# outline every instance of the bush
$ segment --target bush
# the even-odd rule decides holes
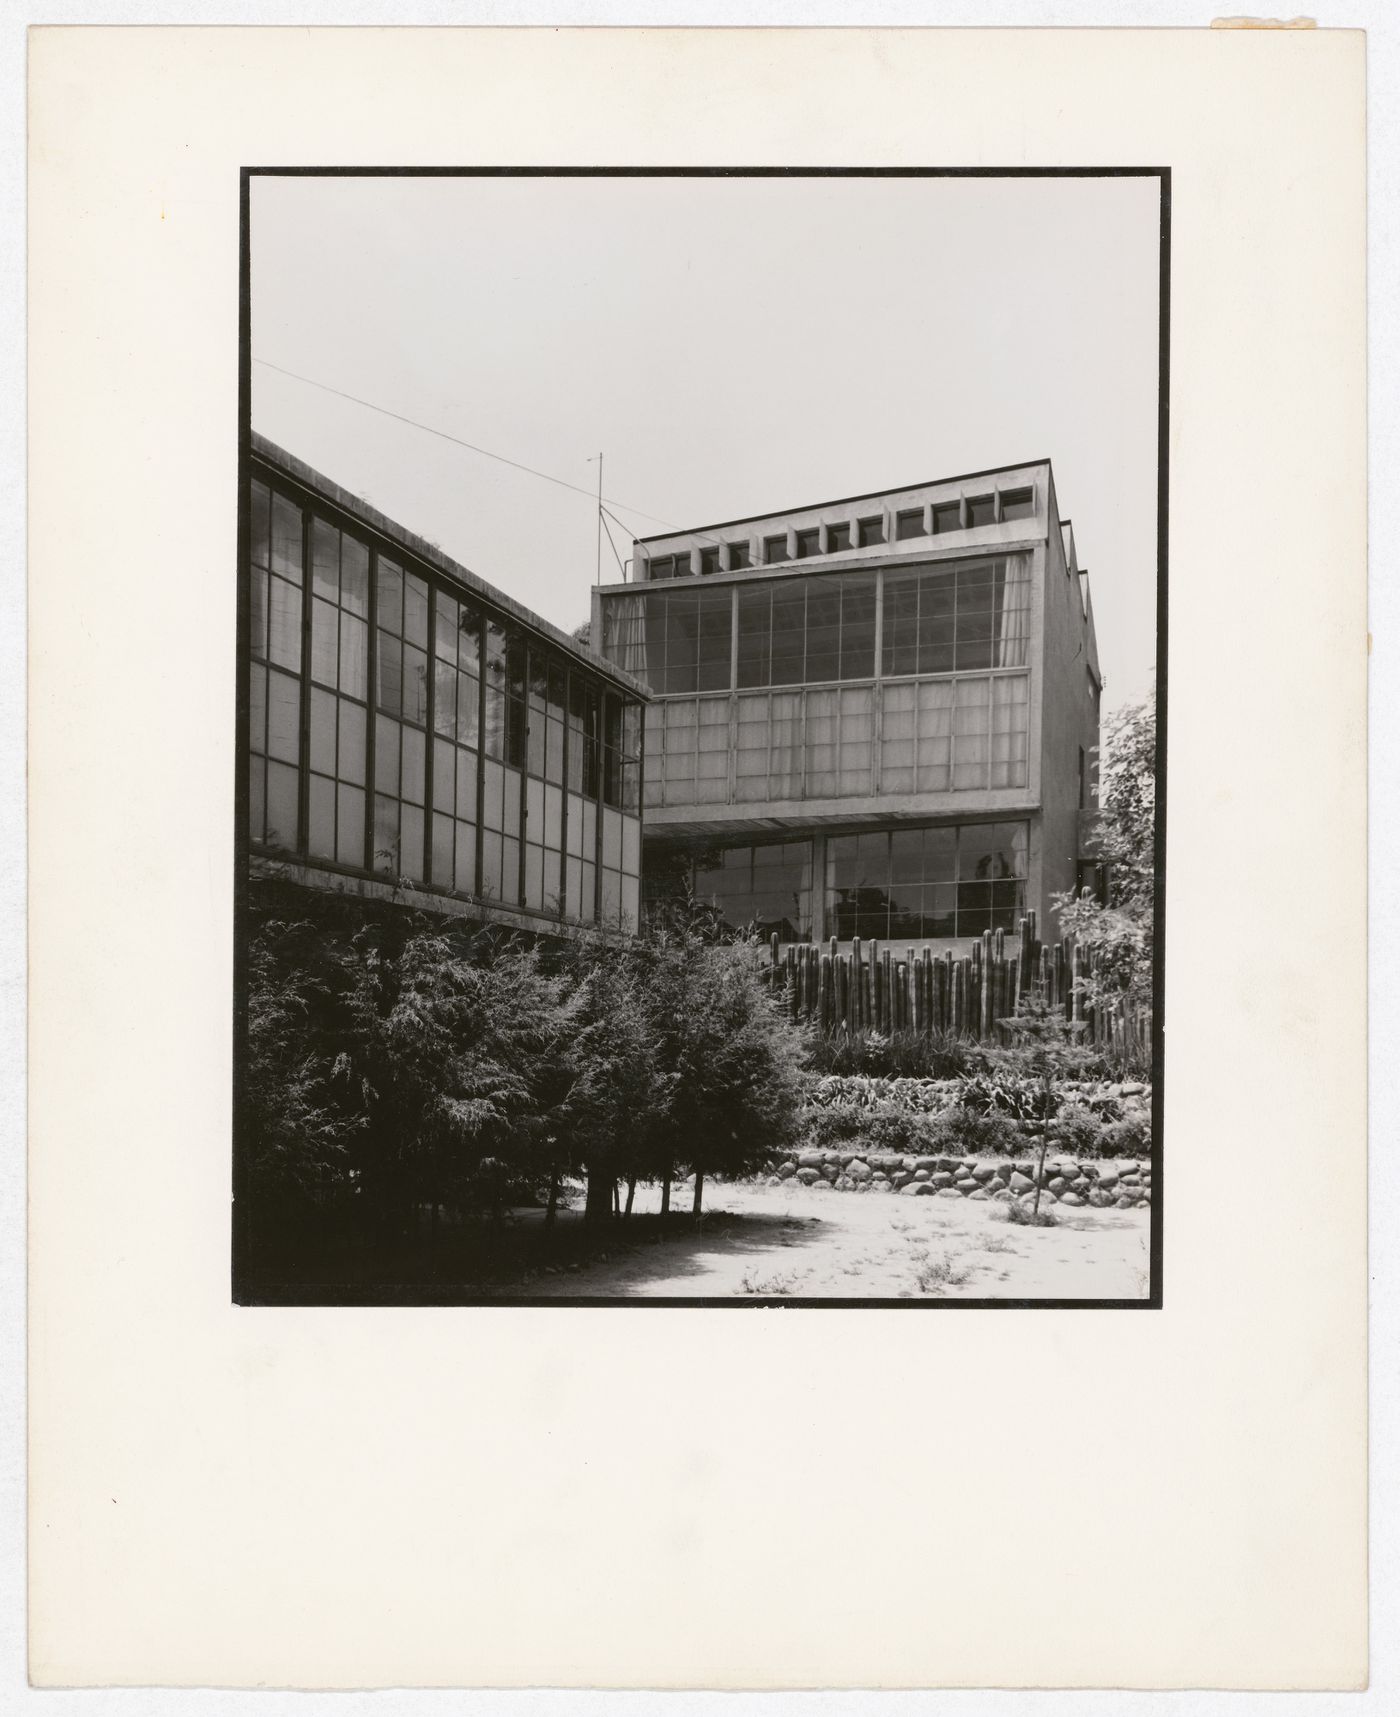
[[[949,1100],[947,1088],[929,1080],[910,1078],[887,1079],[863,1075],[829,1076],[820,1079],[810,1091],[809,1102],[816,1107],[833,1106],[864,1108],[893,1105],[917,1113],[934,1113],[946,1106]]]
[[[1103,1157],[1131,1156],[1142,1157],[1149,1155],[1151,1147],[1151,1124],[1143,1118],[1132,1117],[1111,1124],[1102,1130],[1099,1149]]]
[[[960,1106],[954,1106],[936,1117],[928,1131],[929,1143],[933,1148],[964,1156],[1014,1155],[1026,1148],[1026,1140],[1020,1128],[1009,1116],[999,1113],[982,1113]]]
[[[876,1150],[906,1154],[926,1151],[934,1147],[938,1123],[937,1119],[912,1112],[893,1103],[867,1113],[861,1134],[868,1146]]]
[[[1044,1112],[1046,1096],[1043,1084],[1036,1079],[1004,1069],[995,1069],[965,1078],[961,1083],[958,1102],[965,1110],[984,1115],[1007,1115],[1021,1122],[1041,1118]],[[1059,1101],[1055,1094],[1051,1092],[1052,1114]]]
[[[808,1064],[813,1072],[824,1075],[930,1078],[957,1078],[982,1064],[977,1044],[952,1034],[897,1031],[887,1036],[871,1030],[854,1031],[841,1030],[815,1038],[810,1050]]]
[[[808,1107],[801,1112],[799,1119],[802,1135],[809,1144],[820,1148],[844,1143],[860,1135],[867,1124],[871,1111],[847,1105],[830,1105],[821,1107]]]
[[[807,1108],[800,1117],[805,1142],[816,1149],[856,1144],[863,1150],[878,1150],[905,1154],[932,1149],[936,1123],[931,1117],[911,1111],[896,1103],[886,1102],[866,1107],[839,1105]]]
[[[1051,1125],[1051,1135],[1059,1148],[1074,1156],[1096,1156],[1101,1154],[1105,1126],[1100,1117],[1092,1111],[1080,1105],[1064,1108]]]

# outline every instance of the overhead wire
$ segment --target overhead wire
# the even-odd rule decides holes
[[[262,358],[253,358],[253,363],[306,385],[328,393],[512,468],[585,496],[596,505],[603,506],[596,492],[498,453],[375,403]],[[612,497],[604,497],[611,505],[677,532],[685,529],[664,518]],[[718,543],[720,539],[701,532],[686,532],[703,540]],[[631,531],[627,523],[614,517],[614,522],[625,531]]]

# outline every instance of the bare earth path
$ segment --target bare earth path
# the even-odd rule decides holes
[[[1057,1207],[1055,1228],[1017,1227],[993,1216],[993,1202],[818,1190],[790,1181],[777,1187],[761,1184],[706,1187],[706,1215],[698,1233],[673,1236],[661,1245],[618,1246],[606,1259],[562,1275],[541,1275],[528,1286],[532,1296],[777,1296],[797,1298],[881,1298],[1140,1299],[1149,1295],[1149,1211]],[[659,1209],[659,1189],[638,1187],[635,1208],[639,1214]],[[673,1196],[673,1209],[691,1199],[688,1186]]]

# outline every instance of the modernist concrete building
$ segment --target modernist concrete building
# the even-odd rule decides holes
[[[364,897],[403,898],[406,880],[423,906],[544,933],[587,923],[635,930],[639,909],[641,741],[646,688],[408,531],[273,444],[253,436],[248,506],[241,742],[246,760],[249,873]]]
[[[645,895],[658,899],[686,885],[720,905],[727,920],[793,940],[864,937],[963,947],[989,929],[1013,930],[1028,906],[1050,927],[1052,895],[1083,882],[1081,833],[1092,809],[1101,681],[1086,577],[1077,562],[1070,521],[1061,519],[1049,460],[644,538],[634,544],[630,582],[594,589],[591,640],[608,660],[652,689],[644,723]]]

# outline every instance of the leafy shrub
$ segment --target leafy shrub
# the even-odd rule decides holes
[[[860,1149],[907,1153],[932,1149],[936,1123],[929,1116],[914,1112],[895,1103],[885,1102],[867,1106],[837,1105],[807,1108],[799,1118],[806,1142],[817,1149],[856,1144]]]
[[[956,1078],[982,1064],[977,1044],[950,1033],[898,1031],[888,1035],[868,1030],[856,1031],[842,1030],[816,1037],[809,1052],[809,1066],[813,1072],[824,1075],[926,1078]]]
[[[1065,1107],[1052,1123],[1051,1136],[1061,1149],[1074,1156],[1096,1156],[1100,1154],[1103,1134],[1105,1130],[1104,1124],[1098,1114],[1084,1107],[1075,1105]]]
[[[1015,1155],[1025,1148],[1026,1140],[1019,1126],[1008,1115],[1001,1113],[984,1113],[954,1105],[935,1118],[927,1132],[932,1149],[965,1156]]]
[[[928,1080],[910,1078],[886,1079],[863,1075],[829,1076],[821,1079],[810,1089],[809,1102],[815,1107],[836,1106],[863,1108],[892,1105],[917,1113],[934,1113],[947,1105],[950,1099],[947,1087]]]
[[[1100,1140],[1100,1154],[1106,1157],[1131,1156],[1142,1157],[1150,1154],[1151,1142],[1150,1124],[1145,1118],[1129,1117],[1111,1124],[1103,1129]]]
[[[850,1105],[830,1105],[821,1107],[808,1107],[801,1112],[799,1119],[802,1135],[814,1147],[827,1147],[847,1142],[861,1134],[867,1123],[870,1111]]]
[[[958,1100],[962,1108],[982,1115],[1006,1115],[1020,1121],[1044,1118],[1046,1095],[1043,1084],[1036,1079],[1003,1069],[994,1069],[964,1079],[960,1086]],[[1050,1095],[1052,1115],[1060,1100],[1053,1090]]]
[[[938,1120],[892,1104],[868,1112],[862,1131],[862,1136],[870,1148],[889,1152],[916,1153],[935,1148]]]

